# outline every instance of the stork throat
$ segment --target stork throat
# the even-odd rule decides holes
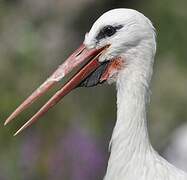
[[[105,81],[101,80],[101,78],[103,74],[106,70],[109,63],[109,61],[104,61],[106,62],[102,62],[100,66],[93,72],[81,82],[78,86],[79,87],[91,87],[95,86],[99,84],[101,84]]]

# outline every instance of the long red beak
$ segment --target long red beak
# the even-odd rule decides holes
[[[72,90],[75,88],[87,77],[100,66],[100,62],[98,60],[99,57],[102,53],[108,46],[106,46],[100,49],[95,49],[87,50],[84,44],[83,44],[61,65],[60,65],[54,73],[38,88],[12,113],[7,119],[4,124],[5,125],[7,124],[15,118],[23,111],[26,109],[40,97],[43,95],[65,76],[73,70],[74,68],[83,63],[85,64],[66,84],[51,97],[47,103],[42,106],[40,110],[23,125],[14,135],[16,135],[29,126],[35,122],[42,116],[51,108],[56,104],[66,95]]]

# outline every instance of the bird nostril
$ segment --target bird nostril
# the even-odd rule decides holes
[[[81,53],[86,49],[84,48],[82,49],[76,54],[76,58],[81,55],[79,54],[83,54]]]

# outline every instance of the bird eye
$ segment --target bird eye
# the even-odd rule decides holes
[[[116,33],[116,28],[115,28],[112,26],[109,25],[103,28],[103,33],[107,36],[109,37]]]
[[[98,41],[101,39],[108,37],[110,37],[115,34],[117,30],[121,29],[123,26],[122,25],[114,26],[108,25],[104,27],[99,33],[96,38]]]

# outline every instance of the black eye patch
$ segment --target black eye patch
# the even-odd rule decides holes
[[[107,37],[111,37],[113,35],[117,32],[117,30],[121,29],[123,26],[122,25],[114,26],[108,25],[106,26],[102,29],[101,30],[97,36],[96,38],[97,40],[98,41],[102,39]]]

